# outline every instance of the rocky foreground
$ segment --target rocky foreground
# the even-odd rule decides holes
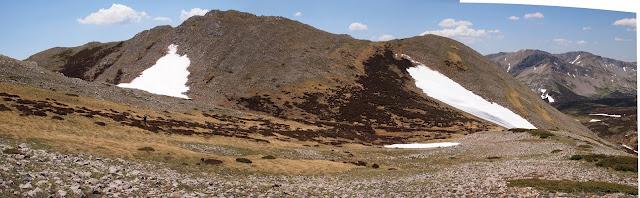
[[[386,155],[373,154],[369,160],[383,162],[380,168],[361,167],[342,173],[304,176],[300,175],[280,175],[257,173],[179,171],[170,168],[160,162],[105,158],[87,154],[66,154],[44,149],[33,149],[31,144],[9,139],[0,140],[0,148],[3,152],[0,158],[0,196],[5,197],[160,197],[228,197],[239,196],[262,197],[314,197],[319,196],[362,197],[442,196],[451,197],[472,196],[493,197],[498,196],[521,197],[556,196],[585,196],[634,197],[626,194],[573,194],[546,192],[530,188],[507,187],[507,180],[518,178],[538,178],[555,180],[602,181],[637,186],[635,174],[610,170],[567,159],[567,154],[580,152],[580,148],[552,141],[540,141],[525,133],[495,132],[484,132],[466,136],[460,139],[461,145],[449,148],[403,151],[374,147],[368,148]],[[607,154],[620,154],[619,151],[595,147],[589,152]],[[356,149],[355,154],[361,155]],[[315,148],[309,148],[310,153]],[[474,157],[480,159],[468,160]]]

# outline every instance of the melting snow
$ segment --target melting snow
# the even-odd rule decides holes
[[[546,100],[547,98],[550,103],[551,103],[555,102],[555,98],[554,100],[550,95],[546,94],[545,97],[546,95]]]
[[[603,120],[596,119],[592,119],[588,122],[594,123],[592,122],[599,122]]]
[[[603,116],[610,117],[619,118],[622,116],[620,115],[611,115],[602,113],[598,113],[596,114],[590,114],[588,115],[597,116]]]
[[[427,95],[435,99],[450,105],[456,108],[476,116],[480,118],[494,123],[507,128],[524,128],[535,129],[535,127],[524,118],[504,107],[492,102],[490,102],[468,90],[456,82],[444,75],[418,62],[414,61],[408,56],[403,54],[402,56],[419,65],[406,69],[416,82],[416,86],[421,89]]]
[[[437,143],[420,143],[402,144],[398,144],[386,145],[383,147],[388,148],[403,148],[407,149],[416,148],[434,148],[449,147],[458,145],[461,143],[453,142],[439,142]]]
[[[637,153],[639,152],[635,150],[631,147],[624,144],[622,144],[623,147],[636,153]]]
[[[575,64],[575,63],[580,57],[580,55],[578,55],[575,60],[572,61],[571,64]]]
[[[550,96],[547,92],[547,89],[541,89],[543,88],[539,89],[542,94],[541,93],[541,97],[543,100],[546,99],[550,102],[548,103],[552,103],[555,102],[555,99]]]
[[[177,97],[188,99],[188,97],[184,93],[188,91],[190,87],[186,86],[189,73],[187,69],[190,64],[190,61],[186,55],[180,56],[177,52],[177,45],[173,44],[169,45],[167,54],[159,59],[157,61],[153,66],[143,71],[141,75],[129,83],[123,83],[116,85],[125,88],[130,88],[143,90],[155,94]]]

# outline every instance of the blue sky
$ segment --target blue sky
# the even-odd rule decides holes
[[[342,1],[336,0],[314,1],[294,1],[274,0],[252,1],[240,0],[218,1],[189,0],[175,1],[164,0],[118,1],[95,1],[73,0],[45,1],[23,0],[21,1],[3,1],[0,6],[0,54],[23,59],[34,53],[56,46],[76,46],[92,41],[108,42],[128,39],[141,31],[159,25],[169,24],[175,26],[181,23],[181,11],[190,12],[193,8],[227,10],[232,9],[260,15],[282,16],[302,22],[332,33],[349,34],[356,38],[371,40],[412,37],[426,32],[449,36],[470,46],[483,54],[524,49],[539,49],[555,53],[580,50],[587,51],[604,56],[629,61],[636,61],[636,40],[635,13],[630,13],[583,9],[537,6],[481,4],[460,4],[457,0],[405,1]],[[121,4],[132,10],[125,18],[101,15],[96,17],[87,17],[101,9],[109,9],[114,4]],[[162,21],[157,17],[166,17]],[[351,25],[357,22],[361,25]],[[300,12],[299,17],[294,14]]]

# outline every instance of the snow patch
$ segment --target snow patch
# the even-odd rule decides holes
[[[620,118],[621,116],[622,115],[618,115],[612,114],[613,115],[601,113],[596,113],[598,114],[590,114],[588,115],[597,116],[604,116],[609,117]]]
[[[621,68],[624,69],[622,70],[626,72],[626,67]]]
[[[417,66],[406,69],[415,81],[418,88],[422,89],[425,94],[435,99],[478,117],[507,128],[522,128],[535,129],[536,127],[517,114],[502,106],[496,103],[490,102],[468,90],[456,82],[444,75],[418,62],[414,61],[408,56],[403,54],[402,57],[406,58],[416,64]]]
[[[402,144],[398,144],[386,145],[383,147],[388,148],[393,148],[412,149],[417,149],[434,148],[438,148],[455,146],[460,144],[461,143],[453,142],[440,142],[436,143],[418,143]]]
[[[508,72],[509,72],[511,67],[511,63],[508,63],[507,73]]]
[[[639,152],[635,150],[631,147],[624,144],[622,144],[623,147],[636,153],[637,153]]]
[[[575,64],[576,62],[580,57],[580,55],[579,55],[575,58],[577,59],[574,59],[571,63],[571,64]]]
[[[555,102],[555,99],[551,97],[547,91],[547,89],[541,89],[543,88],[539,89],[542,94],[541,93],[541,97],[543,100],[546,99],[550,102],[548,103],[552,103]]]
[[[592,123],[595,122],[599,122],[603,120],[596,119],[592,119],[588,122]]]
[[[190,99],[185,93],[190,89],[186,85],[189,73],[187,69],[190,65],[190,61],[186,54],[181,57],[177,52],[177,45],[172,44],[168,46],[168,51],[166,55],[157,60],[156,64],[142,72],[142,74],[129,83],[123,83],[116,85],[125,88],[130,88],[143,90],[155,94]]]

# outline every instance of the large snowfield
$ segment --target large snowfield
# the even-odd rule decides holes
[[[428,96],[452,106],[458,109],[483,119],[507,128],[520,128],[535,129],[536,127],[517,114],[498,104],[490,102],[468,90],[456,82],[444,75],[418,62],[412,60],[417,66],[406,69],[415,81],[418,88],[422,89],[424,93]],[[402,56],[411,60],[407,55]]]
[[[133,80],[131,83],[123,83],[116,85],[125,88],[130,88],[143,90],[154,94],[163,95],[188,99],[189,97],[184,94],[190,88],[186,85],[189,73],[187,69],[190,65],[190,61],[186,54],[181,57],[177,52],[177,45],[172,44],[169,45],[167,54],[159,59],[157,61],[153,66],[143,71],[141,75]]]

